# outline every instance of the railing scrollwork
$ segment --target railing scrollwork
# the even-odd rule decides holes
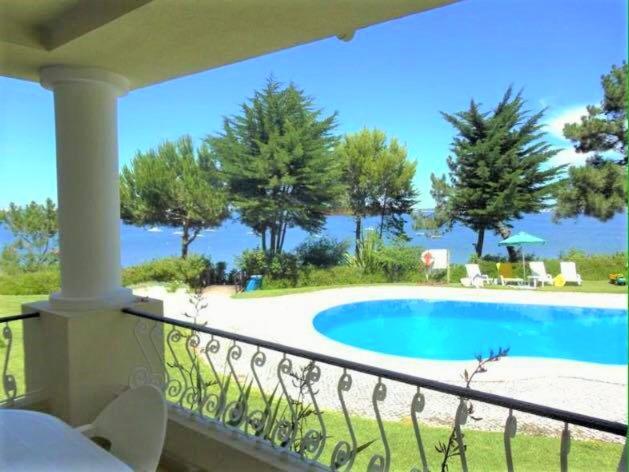
[[[430,466],[427,450],[438,445],[425,445],[420,418],[425,412],[427,400],[426,391],[437,392],[456,398],[456,409],[452,418],[452,434],[448,444],[440,444],[446,457],[456,458],[462,471],[468,471],[468,452],[463,428],[469,419],[478,421],[472,405],[478,402],[504,408],[507,413],[503,431],[504,452],[507,472],[513,472],[515,468],[511,442],[516,436],[518,425],[515,414],[519,412],[541,416],[564,424],[559,440],[559,470],[568,471],[571,440],[570,426],[576,425],[620,436],[627,434],[627,425],[542,406],[462,387],[382,369],[191,323],[185,321],[159,317],[133,309],[123,309],[126,313],[137,316],[136,335],[145,364],[145,371],[137,370],[130,380],[152,382],[161,386],[174,407],[244,433],[260,444],[303,461],[336,471],[356,470],[359,456],[362,471],[381,472],[400,469],[389,439],[386,422],[388,383],[395,382],[413,386],[408,405],[414,438],[412,451],[403,452],[412,465],[406,468],[412,472],[438,471],[438,464]],[[372,413],[378,433],[360,445],[355,425],[359,421],[348,408],[359,395]],[[326,419],[327,409],[334,400],[337,404],[338,420],[332,429]],[[5,392],[13,387],[5,358],[3,370],[3,384]],[[166,326],[163,342],[160,346],[156,328],[146,324],[151,322]],[[2,332],[10,351],[11,331],[5,326]],[[371,390],[370,398],[365,398],[366,388]],[[327,387],[332,387],[323,395],[319,394]]]

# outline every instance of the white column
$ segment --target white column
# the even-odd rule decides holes
[[[53,307],[63,310],[93,310],[105,307],[121,306],[132,300],[131,291],[121,287],[120,243],[120,209],[117,132],[117,97],[125,94],[129,84],[124,77],[102,70],[64,66],[49,66],[40,71],[41,85],[54,92],[56,136],[59,236],[61,277],[61,291],[52,295],[50,300]]]

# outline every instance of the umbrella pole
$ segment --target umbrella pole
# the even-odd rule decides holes
[[[526,283],[526,273],[525,260],[525,256],[523,248],[523,246],[520,246],[521,251],[522,255],[523,273],[523,278]]]

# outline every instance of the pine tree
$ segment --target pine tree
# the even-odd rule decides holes
[[[39,204],[33,201],[26,205],[20,206],[12,202],[6,210],[0,210],[0,224],[6,227],[13,235],[13,242],[4,247],[0,256],[0,269],[5,272],[20,271],[34,271],[39,270],[43,267],[54,265],[59,261],[56,249],[58,229],[56,206],[51,199],[47,199],[44,204]]]
[[[624,63],[621,67],[613,66],[608,74],[603,75],[601,81],[604,94],[602,102],[599,106],[587,106],[587,115],[582,117],[579,123],[566,124],[564,128],[564,136],[573,142],[578,153],[590,153],[585,166],[570,168],[568,177],[558,194],[558,199],[555,214],[556,218],[572,217],[582,214],[592,216],[602,221],[608,220],[616,214],[625,211],[627,198],[626,183],[627,157],[626,153],[627,133],[626,98],[628,66]]]
[[[486,230],[494,231],[504,239],[511,235],[512,221],[528,213],[536,213],[549,208],[555,181],[565,166],[550,166],[549,161],[557,152],[544,141],[541,120],[543,116],[543,111],[531,115],[524,108],[525,102],[520,93],[515,94],[510,87],[492,112],[481,112],[479,104],[472,99],[468,110],[454,114],[442,113],[443,117],[459,132],[452,142],[452,154],[447,161],[450,175],[439,177],[432,175],[432,195],[436,202],[433,219],[439,226],[449,229],[456,221],[478,233],[474,247],[477,255],[482,256]],[[516,258],[515,248],[508,248],[510,259]]]
[[[342,188],[340,181],[340,167],[332,152],[336,139],[332,132],[335,126],[336,113],[323,118],[321,111],[315,108],[313,101],[292,83],[285,87],[270,77],[263,89],[255,92],[253,98],[242,104],[240,114],[224,119],[223,132],[217,136],[209,136],[206,140],[220,166],[241,221],[248,226],[260,237],[261,247],[270,257],[282,252],[288,228],[298,227],[310,233],[317,233],[324,227],[326,215],[335,207]]]
[[[376,129],[372,130],[364,129],[357,133],[346,135],[335,151],[343,167],[343,182],[346,188],[345,200],[354,217],[355,223],[356,254],[360,249],[360,242],[363,236],[362,227],[363,219],[368,216],[379,216],[380,220],[378,232],[381,238],[385,233],[397,237],[405,237],[403,215],[411,213],[413,205],[418,202],[418,194],[412,184],[416,169],[416,163],[408,160],[406,149],[393,138],[388,143],[385,133]]]
[[[219,172],[206,146],[202,146],[196,153],[190,136],[184,136],[175,142],[167,141],[159,145],[157,149],[137,153],[130,165],[123,168],[120,179],[121,215],[124,222],[136,225],[162,225],[182,228],[181,248],[181,257],[186,259],[190,245],[203,229],[217,227],[228,217],[227,195],[223,185],[219,178]]]

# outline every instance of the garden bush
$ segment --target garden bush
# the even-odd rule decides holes
[[[266,255],[264,251],[256,249],[257,250],[245,250],[236,260],[237,267],[244,272],[247,277],[254,275],[260,275],[277,279],[286,279],[296,284],[300,264],[297,255],[288,252],[277,254],[271,258]]]
[[[347,241],[342,241],[329,237],[323,237],[318,239],[310,238],[304,242],[295,249],[295,253],[301,265],[305,265],[321,268],[333,267],[342,264],[349,245]]]
[[[625,273],[627,269],[627,254],[622,252],[610,254],[588,254],[583,251],[573,249],[560,254],[560,258],[543,258],[537,257],[533,254],[526,254],[526,273],[530,274],[528,263],[532,260],[543,260],[548,273],[556,277],[560,272],[560,261],[567,261],[575,262],[578,272],[585,281],[607,280],[610,273]],[[472,256],[470,262],[478,263],[482,273],[494,278],[499,276],[495,261],[499,259],[494,256],[479,258]],[[466,276],[465,265],[452,265],[451,279],[455,282]],[[514,274],[517,278],[522,272],[522,262],[513,263]]]
[[[0,275],[0,295],[26,295],[49,294],[60,290],[60,274],[58,270],[46,270],[48,271],[30,272],[16,273],[9,275]]]
[[[128,267],[123,270],[123,285],[128,286],[151,281],[173,283],[185,284],[191,287],[209,285],[212,268],[210,260],[202,256],[194,255],[190,255],[185,260],[178,257],[170,257],[161,259],[157,259],[134,266]]]
[[[413,278],[418,275],[424,275],[424,265],[420,263],[420,259],[423,249],[419,247],[409,245],[402,242],[396,242],[390,245],[384,246],[377,252],[377,259],[382,270],[389,281],[396,282]]]

